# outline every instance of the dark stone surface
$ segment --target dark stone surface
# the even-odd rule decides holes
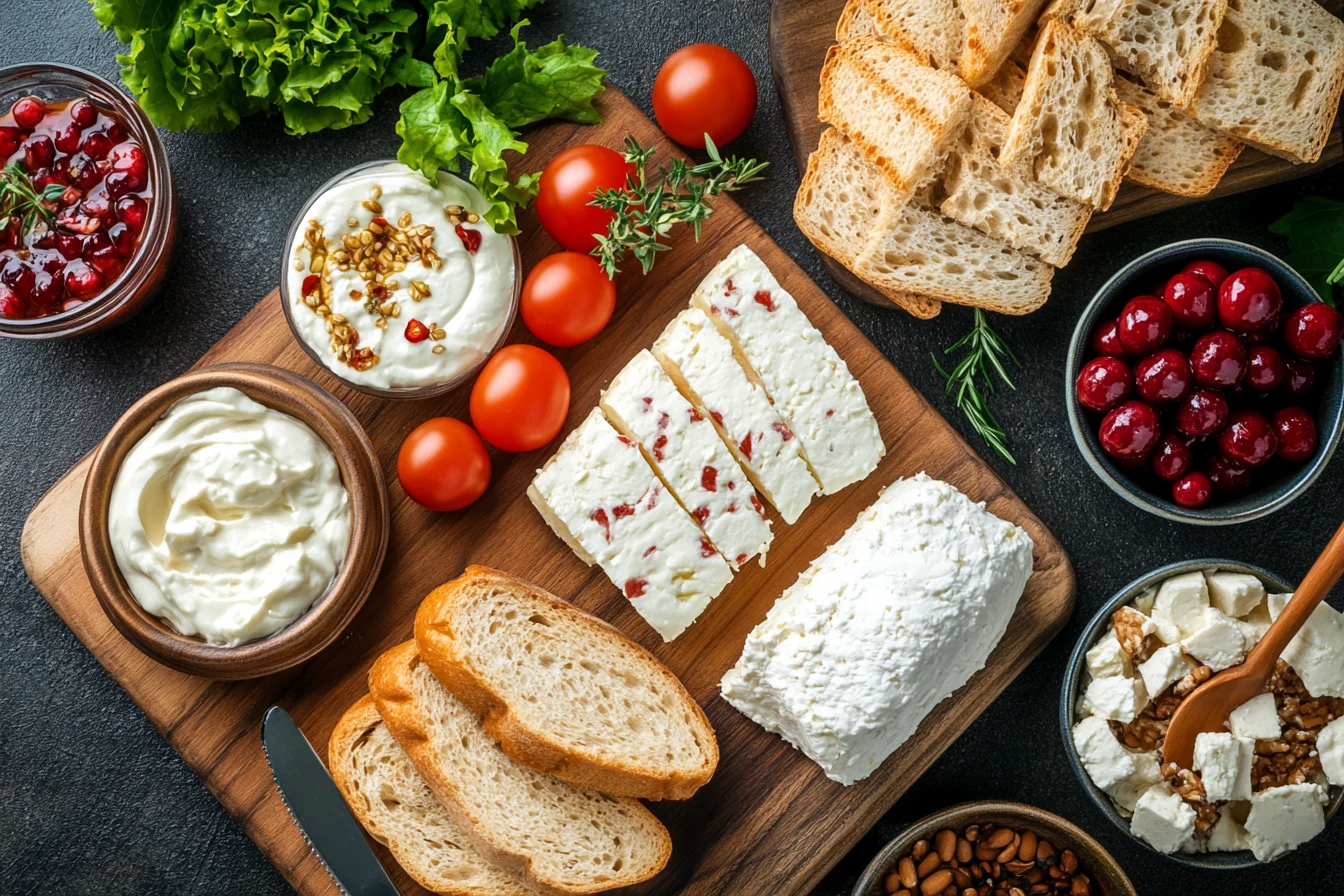
[[[5,620],[0,652],[0,891],[9,894],[278,894],[290,891],[285,882],[34,590],[18,559],[22,520],[43,491],[97,441],[121,412],[141,393],[183,371],[272,287],[277,257],[294,209],[320,183],[349,164],[394,155],[396,96],[385,96],[372,123],[356,129],[297,139],[285,137],[276,121],[254,121],[233,134],[166,136],[181,196],[181,246],[169,287],[136,322],[105,335],[56,343],[0,345],[0,416],[8,427],[0,449],[0,612]],[[1050,809],[1082,825],[1112,850],[1143,893],[1319,894],[1344,892],[1339,819],[1325,836],[1271,867],[1233,874],[1188,871],[1135,846],[1090,805],[1064,759],[1055,713],[1063,666],[1075,636],[1105,598],[1143,572],[1171,561],[1201,556],[1233,558],[1265,565],[1291,580],[1299,579],[1342,515],[1344,468],[1338,460],[1307,496],[1268,521],[1216,531],[1167,524],[1120,501],[1085,468],[1067,431],[1060,391],[1065,346],[1082,304],[1113,270],[1140,252],[1186,236],[1225,236],[1284,250],[1264,228],[1302,195],[1344,196],[1343,168],[1309,179],[1148,219],[1086,239],[1042,312],[996,324],[1023,358],[1016,391],[997,394],[995,407],[1011,432],[1019,466],[988,460],[1059,537],[1074,561],[1079,588],[1077,613],[1069,628],[945,754],[815,892],[827,896],[845,894],[872,854],[906,824],[942,806],[983,797],[1017,799]],[[537,37],[561,31],[600,50],[613,82],[645,108],[660,60],[683,43],[713,39],[745,56],[761,82],[760,113],[736,150],[772,161],[769,180],[742,196],[743,203],[973,444],[974,438],[945,397],[928,356],[964,333],[971,313],[954,307],[929,324],[855,301],[835,287],[790,218],[797,178],[769,74],[765,0],[654,0],[638,5],[579,0],[555,0],[533,16]],[[59,59],[115,77],[117,47],[78,0],[2,0],[0,63]]]

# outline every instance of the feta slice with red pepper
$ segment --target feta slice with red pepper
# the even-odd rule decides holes
[[[679,314],[654,344],[653,352],[684,394],[713,421],[718,432],[761,493],[774,505],[786,523],[794,524],[820,489],[800,450],[800,443],[761,387],[752,381],[734,356],[733,347],[701,310],[692,308]]]
[[[714,429],[713,424],[678,391],[676,385],[648,350],[640,351],[615,378],[601,398],[601,405],[616,428],[643,447],[645,456],[732,568],[737,569],[758,554],[762,566],[773,535],[762,505],[752,485]]]
[[[552,528],[590,565],[595,562],[630,601],[633,608],[668,642],[685,630],[732,579],[727,563],[659,479],[635,443],[618,433],[596,407],[534,479],[528,495]]]
[[[823,494],[832,494],[872,473],[886,452],[878,425],[858,381],[852,376],[846,364],[755,253],[745,245],[739,245],[705,277],[693,295],[692,304],[711,316],[721,332],[728,337],[800,442],[805,458],[821,484]]]

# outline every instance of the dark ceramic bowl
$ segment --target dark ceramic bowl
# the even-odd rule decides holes
[[[1152,491],[1103,452],[1096,433],[1101,416],[1082,408],[1077,399],[1074,383],[1083,364],[1088,360],[1090,337],[1099,324],[1118,315],[1129,298],[1146,293],[1151,283],[1165,280],[1193,260],[1207,257],[1232,271],[1251,266],[1266,269],[1278,283],[1287,309],[1322,300],[1298,273],[1268,251],[1243,243],[1220,239],[1196,239],[1171,244],[1145,254],[1126,265],[1105,283],[1081,315],[1070,345],[1065,374],[1065,398],[1070,425],[1080,452],[1093,471],[1115,492],[1134,505],[1167,519],[1201,525],[1235,524],[1260,518],[1286,506],[1307,490],[1326,467],[1344,432],[1344,351],[1338,352],[1332,360],[1318,365],[1315,393],[1306,409],[1315,416],[1319,442],[1315,456],[1303,464],[1290,466],[1276,460],[1260,473],[1250,493],[1227,500],[1216,498],[1205,507],[1193,509],[1179,506],[1166,495]]]
[[[1128,584],[1110,599],[1092,619],[1075,646],[1066,671],[1059,707],[1060,724],[1067,758],[1087,793],[1102,812],[1128,836],[1145,849],[1179,864],[1206,869],[1242,869],[1262,865],[1249,851],[1194,854],[1166,854],[1158,851],[1130,833],[1130,822],[1116,808],[1106,793],[1095,785],[1081,763],[1071,735],[1086,673],[1086,653],[1101,637],[1115,611],[1134,600],[1146,589],[1176,575],[1211,568],[1253,575],[1260,579],[1270,593],[1289,593],[1295,588],[1275,574],[1260,567],[1219,559],[1200,559],[1173,563],[1155,570]],[[1344,803],[1344,788],[1336,788],[1326,809],[1326,816],[1329,820]]]
[[[1087,873],[1092,883],[1092,896],[1137,896],[1136,890],[1113,857],[1095,840],[1071,822],[1046,811],[1020,803],[997,801],[979,801],[954,806],[929,816],[914,824],[883,848],[865,870],[852,892],[852,896],[888,896],[883,883],[902,857],[910,853],[916,842],[922,839],[932,840],[941,829],[960,831],[973,824],[991,823],[1034,832],[1039,838],[1050,841],[1058,850],[1071,849],[1078,858],[1080,870]]]

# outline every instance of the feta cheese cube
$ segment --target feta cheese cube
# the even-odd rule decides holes
[[[1150,788],[1137,801],[1131,821],[1131,833],[1147,842],[1160,852],[1168,854],[1174,853],[1191,844],[1194,836],[1196,812],[1164,782]]]
[[[1253,698],[1231,712],[1228,722],[1229,730],[1235,737],[1253,740],[1272,740],[1281,736],[1282,729],[1274,696],[1270,693],[1264,693]]]
[[[1151,616],[1157,592],[1157,588],[1153,586],[1149,586],[1133,601],[1132,606],[1141,613]]]
[[[1320,763],[1330,784],[1337,786],[1344,786],[1344,718],[1339,718],[1326,725],[1317,736],[1317,747]]]
[[[1283,855],[1322,832],[1325,826],[1324,807],[1328,800],[1326,789],[1318,784],[1294,784],[1269,789],[1255,794],[1251,801],[1251,809],[1245,825],[1251,850],[1259,861],[1270,861]]]
[[[1085,696],[1086,705],[1094,715],[1126,723],[1133,721],[1148,702],[1148,696],[1141,679],[1122,676],[1108,676],[1093,679],[1087,689]]]
[[[1210,605],[1207,583],[1203,573],[1197,571],[1171,577],[1162,582],[1155,598],[1151,614],[1153,619],[1169,622],[1178,630],[1181,638],[1189,637],[1204,626],[1204,612]]]
[[[1283,653],[1282,658],[1297,672],[1309,693],[1314,697],[1330,696],[1344,698],[1344,615],[1327,604],[1321,603]],[[1271,616],[1276,620],[1292,595],[1272,595],[1269,601]]]
[[[1263,638],[1272,623],[1269,607],[1269,600],[1266,600],[1250,612],[1242,621],[1243,632],[1246,634],[1248,645],[1253,645]]]
[[[1156,650],[1148,660],[1139,665],[1138,670],[1150,699],[1156,699],[1169,687],[1179,681],[1195,667],[1195,663],[1185,656],[1179,645],[1169,645]]]
[[[1244,617],[1263,602],[1266,595],[1265,588],[1258,578],[1249,574],[1221,571],[1206,574],[1206,579],[1211,605],[1232,617]]]
[[[1208,801],[1215,802],[1251,799],[1251,778],[1254,742],[1237,738],[1230,734],[1218,732],[1205,732],[1197,735],[1195,743],[1193,768],[1200,773]]]
[[[1105,789],[1122,815],[1131,816],[1140,797],[1150,788],[1163,780],[1160,769],[1160,763],[1156,752],[1131,755],[1134,761],[1135,769],[1128,778],[1110,787]]]
[[[1077,723],[1072,732],[1073,740],[1081,761],[1092,780],[1100,788],[1105,790],[1121,784],[1131,778],[1137,770],[1136,755],[1129,752],[1115,736],[1107,722],[1095,716],[1090,716]]]
[[[1129,674],[1130,664],[1113,629],[1108,629],[1106,633],[1086,654],[1086,665],[1089,672],[1094,678]]]
[[[1244,660],[1247,650],[1246,637],[1238,622],[1219,610],[1210,607],[1204,609],[1202,626],[1184,638],[1180,645],[1187,653],[1216,672],[1238,664]]]
[[[1244,850],[1249,848],[1248,837],[1244,825],[1234,817],[1230,807],[1224,807],[1216,824],[1210,833],[1206,846],[1208,852],[1231,852]]]

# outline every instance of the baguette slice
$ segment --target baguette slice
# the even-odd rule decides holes
[[[520,579],[480,566],[469,566],[461,577],[436,589],[422,603],[415,621],[416,642],[423,660],[445,688],[483,719],[484,730],[516,761],[579,786],[615,795],[656,799],[686,799],[712,778],[719,756],[715,734],[703,712],[678,679],[651,654],[602,621]]]
[[[1110,206],[1146,128],[1146,119],[1140,110],[1119,101],[1114,90],[1112,66],[1101,43],[1055,18],[1048,22],[1033,53],[1021,101],[1015,110],[999,161],[1006,168],[1022,166],[1039,181],[1061,195],[1103,210]]]
[[[1023,40],[1027,38],[1044,4],[1044,0],[956,0],[966,23],[966,45],[959,59],[959,74],[971,87],[978,88],[990,81]]]
[[[1233,137],[1200,124],[1186,110],[1176,107],[1126,78],[1120,77],[1115,80],[1115,88],[1121,101],[1141,109],[1148,118],[1149,126],[1135,154],[1127,179],[1144,186],[1181,196],[1199,199],[1213,190],[1244,148],[1244,144]]]
[[[371,837],[388,847],[395,859],[421,887],[444,896],[532,896],[542,891],[523,879],[493,866],[473,847],[469,838],[437,799],[388,730],[368,694],[352,705],[339,720],[330,739],[328,755],[331,774],[344,799]]]
[[[1344,89],[1344,23],[1311,0],[1229,0],[1216,48],[1210,57],[1207,74],[1191,105],[1191,112],[1202,124],[1219,129],[1263,151],[1296,162],[1315,163],[1326,144]]]
[[[580,789],[514,762],[499,749],[474,713],[442,687],[418,654],[414,640],[386,651],[375,663],[369,675],[370,692],[388,729],[451,816],[492,863],[561,894],[591,894],[643,882],[664,868],[672,850],[668,831],[637,801]]]
[[[911,50],[919,56],[926,65],[949,72],[956,72],[966,39],[966,22],[956,0],[864,0],[868,12],[881,36]]]

